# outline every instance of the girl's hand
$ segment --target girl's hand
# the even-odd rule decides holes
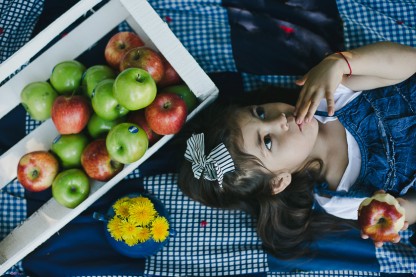
[[[306,123],[311,120],[319,104],[324,97],[326,98],[328,111],[328,115],[332,116],[335,110],[334,103],[334,92],[342,80],[345,68],[345,62],[338,54],[334,54],[327,57],[300,79],[296,81],[297,85],[303,86],[296,104],[294,114],[296,117],[296,123],[300,124],[305,121]]]
[[[375,247],[377,247],[378,248],[383,246],[385,244],[382,242],[378,241],[374,241]],[[399,231],[407,230],[409,226],[409,222],[407,221],[405,221],[403,226],[401,230]],[[398,243],[400,241],[401,237],[399,236],[392,241],[390,242],[394,243]],[[361,231],[361,238],[364,239],[368,239],[369,237],[368,235],[364,234]],[[383,190],[379,190],[375,192],[374,195],[377,194],[382,194],[387,193]]]

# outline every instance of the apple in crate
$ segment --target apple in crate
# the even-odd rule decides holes
[[[170,63],[162,56],[162,58],[164,62],[164,74],[162,78],[157,84],[159,88],[162,88],[168,86],[177,85],[181,83],[183,81],[182,80],[179,75]]]
[[[124,165],[122,163],[115,161],[111,159],[106,148],[106,143],[105,139],[98,139],[91,142],[84,150],[81,157],[81,163],[84,170],[89,177],[95,180],[102,181],[108,181],[123,169]]]
[[[29,114],[32,119],[42,121],[48,119],[51,115],[51,111],[53,103],[58,94],[48,82],[42,81],[33,82],[25,86],[21,92],[20,96],[22,105]]]
[[[51,148],[52,152],[56,154],[61,163],[62,167],[66,169],[71,168],[81,168],[81,157],[82,153],[89,142],[88,138],[83,133],[77,133],[79,134],[59,135],[54,139]]]
[[[90,186],[89,179],[85,172],[80,169],[75,168],[73,169],[68,169],[61,172],[57,175],[52,184],[52,194],[54,199],[60,204],[68,208],[72,209],[76,207],[81,203],[88,197],[90,190]]]
[[[153,79],[148,72],[142,69],[138,68],[129,68],[119,73],[115,80],[113,88],[114,97],[115,97],[120,105],[130,110],[137,110],[145,107],[149,105],[155,99],[157,91],[156,85]]]
[[[125,117],[118,118],[114,120],[107,120],[100,117],[97,114],[93,113],[87,125],[87,129],[90,136],[95,139],[97,138],[106,136],[109,131],[116,125],[125,121]]]
[[[127,51],[133,48],[142,46],[145,44],[138,35],[132,32],[120,32],[113,35],[108,42],[105,48],[104,53],[105,58],[108,64],[114,68],[119,69],[120,63]]]
[[[75,60],[70,60],[61,62],[54,66],[52,73],[50,77],[50,82],[57,92],[61,94],[72,93],[78,89],[81,85],[82,77],[86,68],[83,64]]]
[[[186,103],[187,109],[188,114],[195,109],[195,108],[198,104],[198,100],[194,93],[192,92],[188,86],[184,84],[179,84],[181,85],[175,85],[166,87],[161,90],[160,93],[165,93],[167,92],[174,93],[180,96],[185,102]]]
[[[126,121],[132,123],[136,124],[140,127],[146,132],[149,142],[149,146],[152,145],[159,140],[162,136],[158,134],[155,133],[150,127],[147,122],[145,116],[144,111],[145,110],[141,109],[139,110],[133,111],[128,114]]]
[[[120,71],[130,68],[134,67],[143,69],[149,72],[156,84],[162,80],[165,71],[163,58],[159,53],[146,46],[138,47],[129,50],[123,58],[120,64]]]
[[[81,132],[87,124],[92,113],[92,109],[89,100],[85,96],[79,95],[75,95],[69,96],[61,95],[56,98],[52,106],[51,117],[56,128],[60,134],[75,134]]]
[[[96,114],[100,117],[107,120],[114,120],[123,116],[127,114],[129,110],[121,105],[114,96],[113,91],[114,79],[106,79],[97,84],[92,95],[91,104],[92,102],[92,107]]]
[[[51,153],[47,151],[34,151],[26,154],[21,157],[18,163],[17,170],[17,180],[21,183],[23,187],[30,191],[35,192],[43,191],[51,186],[54,179],[58,173],[59,169],[59,163],[56,157]]]
[[[405,210],[400,205],[396,198],[389,194],[385,193],[378,193],[373,196],[365,199],[360,205],[358,211],[358,222],[361,228],[363,234],[367,235],[376,242],[391,242],[399,236],[398,232],[403,228],[405,221]]]
[[[108,134],[106,138],[106,147],[111,158],[121,163],[126,164],[132,163],[140,159],[145,153],[148,148],[148,140],[146,132],[136,124],[130,123],[124,122],[126,123],[121,123],[113,127]]]
[[[84,73],[84,74],[82,78],[82,86],[85,93],[87,96],[91,97],[94,89],[97,84],[102,81],[108,79],[113,79],[117,76],[113,69],[106,65],[96,65],[89,67]]]
[[[156,133],[162,135],[175,134],[179,132],[184,124],[186,120],[187,114],[187,109],[185,101],[178,95],[173,93],[161,93],[156,96],[154,101],[147,107],[145,109],[145,116],[148,123],[151,129]]]

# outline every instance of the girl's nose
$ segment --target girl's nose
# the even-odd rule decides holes
[[[280,130],[287,131],[289,127],[287,119],[285,114],[283,113],[280,114],[274,117],[267,121],[267,125],[268,123],[270,128]]]

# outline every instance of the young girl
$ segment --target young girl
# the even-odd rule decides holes
[[[216,112],[203,132],[194,134],[188,139],[184,162],[179,173],[179,185],[182,191],[193,199],[214,207],[244,209],[257,217],[257,229],[266,249],[281,258],[291,258],[305,253],[310,242],[341,219],[356,220],[358,207],[362,200],[381,190],[392,193],[406,210],[406,220],[410,225],[416,222],[415,176],[416,172],[416,49],[395,43],[381,42],[328,56],[296,83],[302,87],[296,106],[292,106],[281,102],[247,106],[232,106]],[[321,206],[327,213],[317,212]],[[378,247],[382,242],[375,242]]]

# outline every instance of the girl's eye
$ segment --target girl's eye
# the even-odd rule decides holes
[[[258,108],[257,106],[255,110],[257,115],[260,119],[265,119],[265,111],[263,107],[259,106]]]
[[[270,135],[266,135],[264,138],[264,142],[265,146],[268,150],[271,150],[272,146],[272,141]]]

